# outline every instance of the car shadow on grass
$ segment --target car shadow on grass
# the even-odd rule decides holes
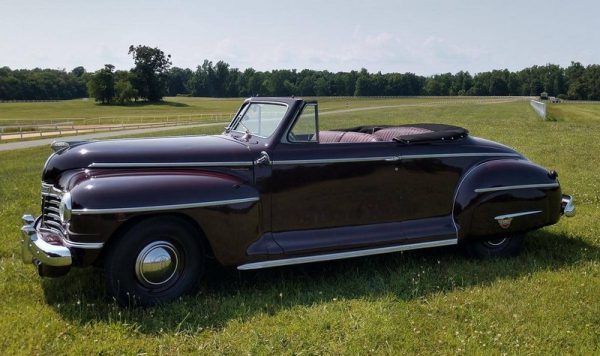
[[[150,308],[120,308],[104,294],[102,274],[90,269],[72,271],[62,279],[44,279],[42,283],[47,303],[64,318],[78,324],[117,323],[133,326],[140,332],[147,334],[176,333],[184,332],[194,334],[206,329],[222,328],[232,320],[245,321],[259,314],[272,315],[291,308],[351,299],[373,300],[390,296],[407,301],[464,289],[474,286],[488,286],[498,280],[515,279],[538,272],[558,270],[583,262],[600,261],[600,249],[579,238],[541,230],[528,235],[522,255],[515,258],[479,261],[467,258],[460,247],[446,247],[369,257],[246,272],[210,267],[203,283],[196,295],[184,297],[175,302]]]

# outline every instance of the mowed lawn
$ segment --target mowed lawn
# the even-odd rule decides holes
[[[204,114],[234,114],[244,98],[227,98],[221,99],[189,97],[166,97],[163,102],[155,103],[134,103],[130,105],[100,105],[89,99],[79,99],[50,102],[28,102],[0,103],[0,126],[11,124],[22,124],[51,121],[72,121],[76,123],[84,123],[91,120],[94,124],[103,123],[139,121],[140,117],[147,119],[154,117],[155,118]],[[385,106],[421,104],[430,104],[436,102],[449,101],[444,98],[426,98],[420,97],[399,99],[395,98],[341,98],[329,97],[327,98],[307,98],[318,100],[322,111],[358,108],[369,106]],[[463,101],[472,101],[487,100],[484,98],[468,97],[459,99]],[[101,118],[99,122],[94,119]]]
[[[443,122],[467,127],[473,134],[513,146],[532,160],[559,173],[563,191],[576,196],[577,216],[528,235],[523,253],[517,258],[478,262],[466,258],[460,248],[440,248],[325,263],[241,273],[212,266],[197,295],[151,309],[121,309],[105,298],[101,277],[95,270],[77,270],[60,279],[39,279],[32,266],[23,266],[18,252],[20,217],[23,212],[39,213],[40,171],[50,151],[47,147],[0,153],[0,236],[4,237],[0,249],[0,350],[2,354],[179,353],[274,354],[286,353],[325,354],[381,353],[385,354],[414,353],[598,354],[600,350],[600,163],[600,105],[551,105],[550,112],[557,121],[543,121],[534,114],[527,102],[489,103],[457,103],[415,106],[414,99],[398,100],[385,108],[325,114],[329,111],[362,107],[350,100],[332,106],[323,105],[322,128],[347,127],[375,123]],[[169,131],[167,135],[217,133],[220,128]]]

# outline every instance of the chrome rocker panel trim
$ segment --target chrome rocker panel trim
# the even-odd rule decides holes
[[[524,189],[539,188],[554,188],[559,187],[559,183],[548,183],[546,184],[535,184],[519,185],[505,186],[485,188],[478,188],[474,190],[476,194],[477,193],[492,192],[508,190]]]
[[[366,256],[390,253],[394,252],[418,249],[454,245],[458,244],[458,239],[450,239],[446,240],[418,243],[361,250],[326,254],[310,256],[297,257],[282,259],[257,262],[244,264],[237,267],[238,270],[250,270],[274,267],[299,264],[329,261]]]
[[[252,197],[250,198],[246,198],[227,200],[196,203],[182,204],[170,205],[154,206],[140,207],[118,208],[96,209],[75,209],[71,211],[73,215],[109,214],[122,213],[162,211],[167,210],[175,210],[204,207],[221,206],[253,202],[260,200],[258,197]]]

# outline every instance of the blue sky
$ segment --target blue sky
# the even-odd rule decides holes
[[[206,58],[215,61],[221,59],[238,68],[252,67],[261,70],[288,68],[326,69],[332,71],[346,71],[363,67],[375,72],[413,72],[426,75],[464,69],[474,73],[498,68],[519,69],[536,64],[555,63],[565,66],[573,60],[586,64],[600,63],[600,23],[597,18],[600,13],[600,1],[457,1],[386,1],[313,1],[257,0],[241,2],[219,1],[144,1],[0,0],[0,65],[15,68],[72,68],[81,64],[89,70],[96,70],[106,63],[114,64],[118,69],[129,69],[133,63],[127,52],[129,44],[144,44],[159,47],[172,55],[175,66],[194,68]]]

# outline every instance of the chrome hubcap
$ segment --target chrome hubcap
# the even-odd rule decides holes
[[[499,239],[495,239],[486,241],[485,243],[490,246],[495,247],[499,246],[505,243],[507,239],[508,238],[503,238]]]
[[[171,243],[164,241],[155,241],[146,246],[139,254],[136,260],[135,269],[136,276],[139,281],[146,286],[154,288],[165,284],[175,277],[180,261],[176,247]]]

